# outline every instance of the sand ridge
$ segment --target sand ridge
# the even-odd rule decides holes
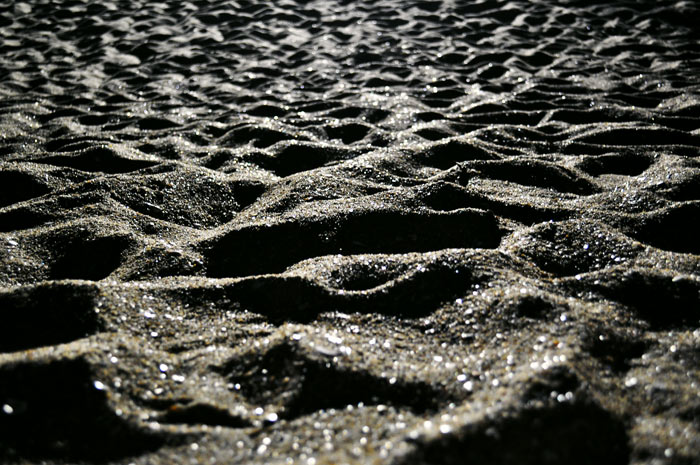
[[[700,214],[700,31],[694,2],[466,1],[299,1],[71,2],[0,2],[0,463],[373,463],[692,464],[700,457],[700,243],[694,221]]]

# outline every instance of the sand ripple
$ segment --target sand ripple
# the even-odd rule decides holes
[[[700,11],[694,2],[470,1],[299,1],[73,2],[0,2],[0,459],[12,463],[98,462],[125,463],[305,463],[582,463],[691,464],[700,456],[700,243],[694,221],[700,214]]]

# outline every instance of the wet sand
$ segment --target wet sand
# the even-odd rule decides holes
[[[0,3],[0,463],[189,464],[193,463],[580,464],[695,464],[700,454],[700,244],[695,222],[700,213],[700,10],[694,2],[415,1],[227,1]]]

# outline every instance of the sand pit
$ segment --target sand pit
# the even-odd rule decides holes
[[[695,2],[463,1],[304,1],[76,2],[0,2],[0,463],[229,464],[700,464],[700,238],[696,225],[700,212],[700,10]]]

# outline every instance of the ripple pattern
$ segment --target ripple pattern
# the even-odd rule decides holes
[[[0,1],[0,461],[4,463],[288,463],[538,463],[692,464],[700,455],[700,235],[700,7],[694,1],[348,0],[196,0],[188,2]]]

